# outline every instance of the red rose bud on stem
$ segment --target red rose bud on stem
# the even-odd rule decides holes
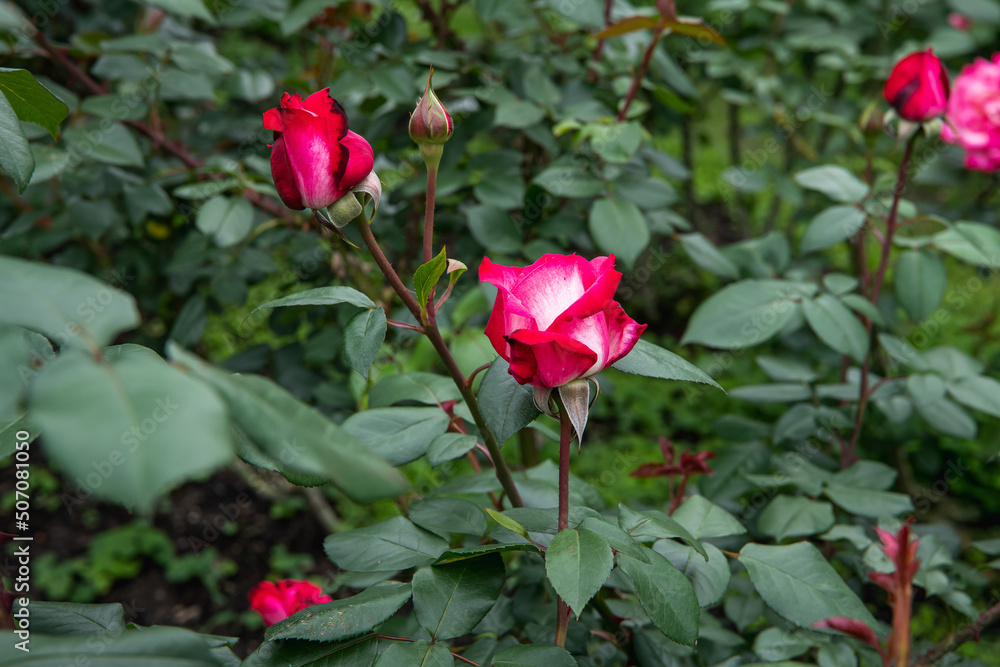
[[[348,129],[347,116],[340,104],[330,96],[328,87],[302,100],[299,95],[283,94],[279,108],[270,109],[263,114],[263,127],[274,132],[271,157],[272,175],[281,200],[291,209],[324,209],[348,194],[372,174],[373,164],[373,150],[364,138]]]
[[[908,55],[899,61],[893,69],[884,87],[884,97],[903,119],[918,122],[923,122],[941,115],[947,107],[949,88],[948,75],[938,57],[930,49]]]
[[[419,147],[427,168],[436,171],[443,151],[442,145],[447,142],[453,132],[453,120],[433,90],[432,86],[433,66],[430,70],[424,92],[411,116],[408,129],[410,137]]]
[[[308,581],[288,580],[283,580],[277,582],[265,581],[260,583],[251,590],[248,595],[251,608],[259,613],[267,626],[271,626],[308,607],[333,601],[330,597],[322,594],[320,587]]]

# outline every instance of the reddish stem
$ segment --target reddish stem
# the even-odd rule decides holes
[[[557,401],[560,409],[560,438],[559,487],[558,520],[557,531],[560,532],[568,528],[569,498],[569,458],[573,433],[573,427],[567,411],[561,401]],[[567,634],[570,611],[568,606],[562,598],[557,596],[557,623],[555,639],[555,644],[564,648]]]
[[[636,95],[650,63],[655,48],[663,34],[663,30],[665,26],[661,18],[661,22],[654,28],[654,35],[644,54],[643,59],[632,81],[622,108],[617,117],[617,122],[622,122],[626,117],[629,108],[633,100]]]
[[[882,250],[879,263],[869,297],[870,302],[876,307],[889,262],[893,236],[898,226],[897,221],[899,203],[905,189],[907,173],[917,135],[915,132],[908,141],[898,170],[896,183],[893,192],[893,199],[886,222],[886,232],[884,238],[880,239]],[[869,398],[872,393],[869,389],[869,376],[872,353],[870,345],[862,365],[859,399],[853,432],[848,446],[841,449],[841,468],[844,469],[857,460],[856,451]],[[873,326],[873,322],[866,318],[865,323],[869,339]]]

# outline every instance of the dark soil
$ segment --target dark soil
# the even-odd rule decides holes
[[[271,550],[279,544],[292,554],[312,554],[317,566],[309,575],[328,580],[336,571],[323,554],[322,543],[327,533],[318,522],[303,520],[301,516],[275,520],[269,514],[278,493],[291,488],[280,479],[261,474],[247,466],[248,475],[233,466],[220,471],[209,479],[187,483],[172,492],[149,521],[171,541],[176,555],[141,556],[141,570],[136,576],[117,580],[108,592],[87,602],[123,604],[127,620],[143,626],[168,625],[240,638],[235,650],[241,657],[250,653],[263,639],[263,627],[247,627],[240,617],[249,608],[247,594],[259,581],[269,578]],[[139,517],[119,506],[88,499],[76,503],[76,486],[59,477],[59,491],[33,489],[31,513],[32,555],[35,560],[47,553],[54,553],[60,564],[75,558],[87,558],[93,536],[135,522]],[[217,562],[227,559],[236,563],[238,570],[219,579],[216,600],[197,576],[181,582],[168,581],[163,563],[170,559],[197,553],[211,546],[218,552]],[[36,566],[32,573],[31,601],[46,600],[47,578],[52,572]],[[11,498],[14,490],[13,466],[0,467],[0,498]],[[40,448],[32,446],[32,469],[47,468]],[[0,574],[7,578],[14,572],[11,558],[6,555],[0,565]],[[14,531],[4,520],[0,530]]]

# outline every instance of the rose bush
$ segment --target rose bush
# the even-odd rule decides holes
[[[338,102],[330,96],[330,88],[324,88],[302,100],[298,94],[283,94],[279,107],[270,109],[263,114],[263,127],[274,132],[270,163],[275,185],[284,204],[293,209],[321,209],[331,205],[364,180],[372,170],[374,157],[372,148],[364,138],[348,129],[347,115]]]
[[[479,269],[480,279],[497,287],[498,294],[485,331],[496,352],[510,364],[510,372],[519,383],[544,388],[554,388],[598,373],[629,353],[646,327],[635,322],[613,298],[623,274],[614,269],[614,255],[588,261],[578,255],[546,255],[525,268],[501,266],[485,257]]]

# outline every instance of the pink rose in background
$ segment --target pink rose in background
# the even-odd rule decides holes
[[[500,288],[485,332],[498,354],[510,363],[510,372],[519,383],[544,388],[558,387],[576,379],[592,376],[629,353],[646,327],[633,321],[613,298],[622,276],[614,267],[614,256],[600,257],[590,261],[576,255],[558,255],[548,254],[525,268],[500,266],[485,257],[479,269],[480,279]]]
[[[972,25],[972,21],[969,17],[959,13],[955,12],[949,14],[947,18],[949,25],[958,30],[965,31],[969,31]]]
[[[322,590],[316,585],[310,582],[293,580],[284,580],[276,582],[266,581],[260,583],[251,590],[248,596],[251,608],[259,613],[268,627],[287,618],[297,612],[308,607],[319,604],[333,602],[330,597],[322,594]]]
[[[347,115],[338,102],[329,95],[328,87],[301,100],[299,95],[284,94],[279,107],[270,109],[263,114],[263,128],[274,131],[271,159],[272,176],[283,204],[293,209],[322,209],[332,204],[365,179],[373,169],[373,150],[365,139],[348,129]]]
[[[980,58],[965,67],[955,80],[954,89],[949,100],[945,124],[942,130],[942,136],[946,141],[959,144],[966,150],[965,165],[971,169],[990,171],[1000,169],[1000,53],[996,53],[990,61]]]

